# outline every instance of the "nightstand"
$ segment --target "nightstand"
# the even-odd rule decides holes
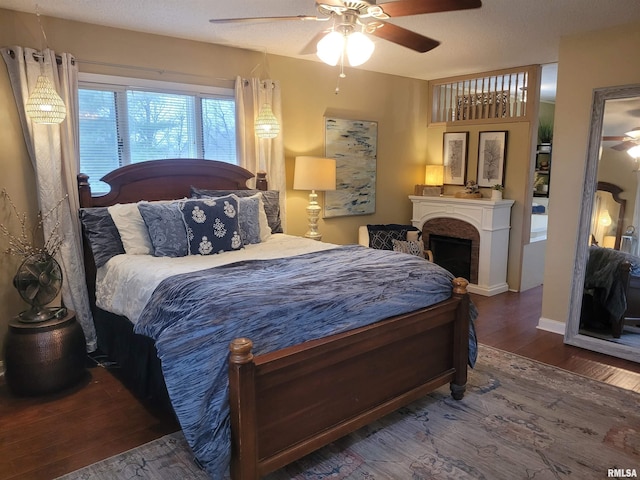
[[[69,310],[63,317],[42,322],[28,323],[20,321],[18,316],[11,320],[5,342],[5,374],[7,385],[16,395],[37,395],[55,392],[71,386],[80,380],[85,372],[86,350],[84,333],[76,318],[74,311]]]

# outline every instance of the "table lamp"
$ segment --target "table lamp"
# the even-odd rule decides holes
[[[335,159],[307,156],[298,156],[295,160],[294,181],[293,188],[296,190],[311,190],[309,197],[309,204],[306,209],[308,217],[308,225],[309,229],[304,236],[316,240],[321,240],[322,236],[318,231],[317,226],[321,208],[318,204],[316,190],[321,191],[336,190],[336,163]]]

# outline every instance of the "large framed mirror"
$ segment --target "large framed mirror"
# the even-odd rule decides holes
[[[640,144],[640,138],[633,129],[640,131],[640,84],[634,85],[594,89],[588,150],[576,258],[568,323],[565,333],[565,343],[634,361],[640,362],[640,331],[635,335],[626,330],[617,338],[605,330],[600,334],[581,327],[585,291],[585,276],[590,253],[595,238],[601,250],[611,249],[611,253],[622,250],[629,254],[638,254],[636,241],[631,237],[638,228],[633,219],[640,219],[640,206],[640,198],[635,198],[640,192],[639,158],[634,158],[629,149]],[[629,235],[630,242],[624,243],[626,231]],[[594,233],[599,230],[599,243]],[[605,195],[611,195],[610,201]]]

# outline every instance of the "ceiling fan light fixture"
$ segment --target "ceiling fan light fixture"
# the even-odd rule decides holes
[[[344,47],[344,41],[345,43],[344,35],[334,30],[332,30],[319,41],[317,45],[317,56],[325,63],[331,66],[336,66],[340,60]]]
[[[348,61],[351,66],[357,66],[362,64],[369,60],[375,48],[375,44],[366,35],[361,32],[354,32],[347,37],[347,41],[346,48]]]
[[[637,127],[625,133],[626,136],[636,139],[640,139],[640,127]]]
[[[639,157],[640,159],[640,145],[635,145],[627,150],[627,154],[631,156],[633,158],[637,160]]]

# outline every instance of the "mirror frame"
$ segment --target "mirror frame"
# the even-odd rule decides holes
[[[573,280],[568,322],[565,331],[565,343],[609,355],[633,361],[640,362],[640,351],[629,346],[581,334],[579,330],[584,282],[589,247],[588,243],[592,211],[597,183],[597,175],[600,153],[605,102],[608,100],[640,97],[640,84],[623,86],[609,87],[594,89],[591,114],[590,132],[587,155],[582,203],[582,210],[580,215]]]

